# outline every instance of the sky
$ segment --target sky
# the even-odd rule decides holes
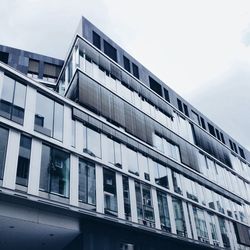
[[[21,0],[0,0],[0,44],[6,45],[64,59],[78,24],[82,15],[87,18],[169,86],[244,146],[250,150],[250,46],[250,0],[244,0],[142,0]]]

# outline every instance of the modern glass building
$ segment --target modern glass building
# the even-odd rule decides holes
[[[104,250],[227,249],[242,250],[250,249],[250,152],[181,97],[86,19],[82,18],[65,61],[0,45],[0,249]]]

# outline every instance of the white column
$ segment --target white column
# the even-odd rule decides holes
[[[204,210],[205,221],[206,223],[208,233],[209,241],[210,244],[213,245],[213,242],[211,230],[211,226],[209,222],[209,216],[206,210]]]
[[[33,195],[38,196],[39,194],[40,173],[41,163],[42,145],[41,141],[38,140],[34,138],[32,140],[31,152],[30,165],[28,184],[28,193]]]
[[[9,132],[8,142],[6,158],[6,162],[4,171],[3,182],[3,186],[7,188],[14,189],[15,189],[16,176],[18,159],[19,150],[20,140],[20,133],[17,132],[17,131],[10,129]]]
[[[70,157],[70,204],[74,206],[78,206],[79,188],[78,190],[79,182],[79,161],[77,156],[71,154]]]
[[[36,99],[37,91],[33,88],[31,86],[27,86],[26,101],[25,107],[24,124],[24,128],[28,131],[33,131],[34,127],[34,123],[36,108]]]
[[[157,188],[153,187],[151,188],[152,200],[154,210],[155,224],[155,225],[157,229],[161,229],[161,225],[159,212],[158,201],[156,189]]]
[[[64,116],[63,133],[63,143],[66,147],[70,147],[72,143],[72,125],[71,112],[72,112],[70,107],[66,105],[64,105]]]
[[[131,211],[131,216],[132,222],[138,223],[137,207],[136,198],[135,188],[135,184],[133,179],[129,178],[129,193],[130,197]]]
[[[196,227],[194,215],[193,211],[193,207],[192,204],[188,203],[188,209],[190,217],[190,223],[192,228],[193,236],[195,240],[198,240],[197,230]]]
[[[121,145],[122,159],[122,167],[125,172],[128,172],[128,167],[127,169],[128,164],[127,163],[126,150],[126,146],[122,144]]]
[[[122,174],[118,172],[116,172],[116,183],[117,199],[118,213],[118,217],[122,219],[125,219],[124,202],[123,187],[122,177]]]
[[[103,182],[103,170],[102,166],[96,164],[96,211],[100,213],[104,213],[104,199]]]
[[[191,225],[190,225],[188,213],[187,206],[186,202],[182,201],[183,210],[184,214],[185,221],[187,232],[188,238],[192,238]]]
[[[176,230],[175,218],[173,205],[172,201],[172,197],[171,196],[167,194],[167,201],[168,205],[169,213],[171,228],[171,233],[175,234],[177,233]]]
[[[220,247],[223,247],[223,242],[220,228],[219,223],[219,221],[217,215],[213,215],[214,217],[215,224],[216,232],[218,239]]]
[[[170,168],[167,168],[168,179],[169,185],[169,190],[173,192],[174,192],[173,183],[172,176],[172,172]]]

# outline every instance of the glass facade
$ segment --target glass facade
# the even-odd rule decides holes
[[[9,131],[6,129],[2,127],[0,127],[0,179],[3,179],[4,172],[5,166],[5,160],[7,149],[8,141],[8,137]]]
[[[96,185],[95,168],[94,164],[90,162],[80,159],[79,162],[79,201],[85,203],[92,205],[96,205]]]
[[[19,154],[18,159],[17,172],[16,183],[21,185],[26,186],[28,185],[28,179],[30,163],[31,145],[32,139],[24,135],[21,135],[20,141]]]
[[[40,182],[40,190],[50,193],[55,193],[53,194],[61,195],[67,197],[69,196],[69,154],[63,151],[53,147],[43,144],[42,147],[41,165]]]
[[[63,135],[63,105],[62,105],[47,97],[39,93],[37,93],[36,109],[35,120],[35,124],[34,129],[37,131],[46,135],[54,138],[60,141],[62,141]]]
[[[23,124],[24,114],[26,95],[26,86],[23,84],[6,75],[4,75],[3,84],[0,102],[0,115],[17,123],[22,124]]]

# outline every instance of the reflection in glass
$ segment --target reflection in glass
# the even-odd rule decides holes
[[[96,203],[96,185],[95,168],[94,164],[90,162],[80,159],[79,162],[79,201],[85,203],[93,205],[97,204]]]
[[[154,162],[153,161],[154,171],[155,183],[166,188],[169,188],[168,178],[167,169],[166,167],[158,163]]]
[[[174,190],[175,192],[182,195],[183,194],[182,190],[181,179],[182,176],[179,174],[173,171],[172,170],[172,175]]]
[[[154,215],[153,206],[151,198],[151,193],[150,186],[145,185],[138,182],[135,182],[136,199],[137,207],[138,221],[139,223],[150,227],[154,227],[155,226],[154,219]]]
[[[159,208],[159,212],[161,225],[161,229],[168,232],[171,232],[171,228],[169,212],[168,207],[167,198],[167,194],[162,193],[164,192],[157,191],[158,204]]]
[[[124,201],[124,205],[125,219],[131,221],[131,212],[130,201],[129,184],[128,177],[123,176],[122,178],[123,180],[123,191]]]
[[[8,140],[8,134],[9,134],[8,130],[2,127],[0,127],[0,179],[3,179],[4,170],[5,164],[5,160],[7,148]]]
[[[126,150],[126,156],[128,167],[128,171],[134,174],[139,175],[139,171],[138,162],[137,152],[136,152],[133,150],[127,147]]]
[[[40,186],[41,190],[43,190],[47,192],[62,195],[66,197],[68,197],[69,193],[69,154],[57,149],[44,144],[43,143],[42,150],[41,168],[40,181]]]
[[[104,194],[104,208],[105,214],[116,216],[117,216],[117,200],[116,183],[115,172],[107,169],[103,169],[103,176]]]
[[[5,75],[4,74],[3,84],[0,102],[0,115],[4,117],[12,120],[20,124],[23,124],[24,114],[25,103],[26,93],[26,86]]]
[[[187,231],[185,221],[183,208],[182,201],[180,199],[172,197],[172,200],[174,212],[175,221],[177,234],[182,236],[187,237]]]
[[[20,144],[18,161],[17,170],[17,174],[16,183],[22,185],[27,186],[28,184],[28,179],[30,163],[31,145],[31,138],[27,137],[28,136],[21,135]]]

